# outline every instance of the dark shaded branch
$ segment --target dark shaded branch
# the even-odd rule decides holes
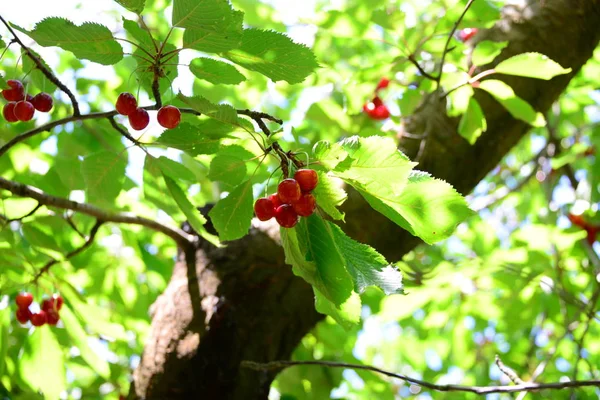
[[[312,365],[336,368],[344,368],[366,370],[382,374],[390,377],[399,379],[433,390],[444,392],[468,392],[478,394],[505,393],[510,393],[527,391],[550,390],[556,390],[568,388],[589,387],[600,387],[600,380],[558,382],[554,383],[527,383],[511,386],[472,386],[450,385],[440,385],[373,367],[373,366],[325,361],[313,361],[277,361],[266,363],[258,363],[251,361],[243,361],[240,366],[254,370],[262,370],[266,371],[275,370],[282,370],[289,367],[300,365]]]
[[[156,72],[154,75],[152,86],[152,92],[155,99],[155,105],[156,109],[160,109],[162,106],[162,101],[160,91],[159,82],[159,78]]]
[[[0,177],[0,189],[5,189],[17,196],[24,197],[28,197],[36,200],[41,204],[57,208],[71,210],[92,216],[104,222],[109,222],[140,225],[164,234],[170,237],[183,247],[187,247],[193,244],[195,241],[194,237],[177,228],[167,226],[156,221],[129,213],[117,213],[104,210],[89,204],[76,202],[68,199],[49,195],[36,188],[16,182]]]

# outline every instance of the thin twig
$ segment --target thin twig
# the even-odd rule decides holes
[[[419,63],[414,56],[414,54],[410,54],[407,58],[409,62],[411,62],[417,69],[422,76],[428,79],[435,81],[437,81],[437,77],[435,77],[429,73],[426,72]]]
[[[498,367],[503,374],[508,377],[511,381],[517,385],[521,385],[525,383],[518,375],[513,369],[505,365],[497,354],[496,354],[495,358],[495,362]]]
[[[283,122],[284,121],[271,115],[263,112],[254,111],[247,109],[238,109],[236,110],[237,114],[244,115],[248,116],[255,120],[258,119],[266,119],[277,123],[282,126]]]
[[[5,223],[6,224],[17,221],[21,221],[26,218],[32,215],[43,206],[39,202],[31,211],[24,215],[18,218],[7,219],[5,216],[0,215],[0,219],[1,218],[6,220]]]
[[[574,381],[547,383],[526,383],[510,386],[482,386],[440,385],[377,368],[373,366],[325,361],[308,360],[310,361],[276,361],[265,363],[259,363],[252,361],[242,361],[240,366],[250,369],[260,371],[282,370],[291,366],[304,365],[312,365],[336,368],[344,368],[366,370],[382,374],[390,377],[400,379],[433,390],[444,392],[456,391],[459,392],[469,392],[477,394],[508,393],[531,391],[584,387],[600,387],[600,380]]]

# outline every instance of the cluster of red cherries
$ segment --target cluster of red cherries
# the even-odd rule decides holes
[[[280,226],[286,228],[293,228],[298,222],[300,217],[308,217],[316,210],[316,200],[311,192],[315,189],[318,184],[318,176],[315,170],[307,169],[300,169],[294,174],[294,178],[285,179],[279,183],[277,193],[271,195],[257,200],[254,205],[254,210],[258,219],[262,221],[267,221],[274,217]]]
[[[21,292],[16,297],[16,303],[18,308],[16,312],[16,318],[21,324],[25,324],[30,321],[33,326],[39,327],[46,324],[54,326],[57,324],[60,319],[59,312],[63,304],[63,299],[60,295],[55,294],[50,298],[43,300],[40,311],[36,313],[31,312],[30,307],[33,302],[33,297],[31,293],[27,292]]]
[[[148,112],[144,109],[138,106],[136,98],[130,93],[121,93],[118,97],[116,103],[116,111],[120,114],[128,117],[131,127],[135,130],[143,130],[148,126],[150,119]],[[177,127],[179,125],[181,118],[181,111],[175,106],[168,105],[160,108],[157,114],[157,120],[160,125],[165,128],[170,129]]]
[[[570,213],[567,216],[571,223],[576,226],[586,231],[587,235],[586,239],[589,245],[592,246],[596,240],[598,233],[600,233],[600,225],[595,225],[590,222],[585,220],[583,216]]]
[[[378,94],[379,91],[388,87],[390,83],[389,79],[384,77],[380,81],[376,87],[375,92],[373,99],[363,105],[363,110],[367,115],[370,118],[374,120],[384,120],[390,117],[390,113],[387,107],[380,98]]]
[[[7,83],[10,88],[2,90],[2,95],[8,102],[3,108],[3,116],[6,121],[10,123],[21,121],[30,121],[33,117],[36,110],[42,112],[49,112],[53,107],[53,99],[48,93],[42,92],[34,96],[25,93],[25,89],[22,83],[18,80],[8,80]]]

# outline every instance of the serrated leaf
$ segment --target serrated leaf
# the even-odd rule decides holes
[[[506,74],[540,79],[549,80],[556,76],[569,73],[573,70],[570,68],[564,68],[559,64],[541,53],[530,52],[517,55],[509,58],[501,62],[494,68],[496,72]]]
[[[93,199],[97,199],[108,202],[113,201],[120,193],[124,182],[127,163],[122,154],[117,154],[109,152],[99,152],[85,157],[82,163],[82,174],[86,184],[86,193]]]
[[[209,171],[208,178],[214,181],[220,181],[232,185],[238,185],[243,181],[247,173],[246,161],[237,157],[225,154],[217,154],[211,162]]]
[[[233,130],[232,126],[220,122],[215,120],[209,120],[197,125],[192,125],[188,123],[182,123],[177,127],[173,129],[165,130],[156,141],[156,142],[166,146],[182,150],[193,156],[201,154],[215,154],[219,149],[221,140],[230,136],[226,135]]]
[[[152,39],[149,32],[141,27],[138,23],[132,20],[129,20],[123,17],[123,27],[128,34],[132,36],[132,37],[136,42],[147,50],[150,50],[153,46]]]
[[[115,0],[116,2],[128,10],[137,14],[141,14],[144,8],[145,4],[145,0]]]
[[[487,121],[479,104],[472,96],[469,101],[468,107],[465,113],[461,118],[458,129],[459,134],[467,140],[470,144],[474,144],[480,135],[487,130]]]
[[[374,136],[363,138],[355,136],[344,140],[340,143],[349,156],[344,162],[337,165],[335,171],[335,175],[343,179],[356,188],[375,194],[387,196],[399,195],[407,183],[411,171],[416,164],[412,162],[402,153],[398,150],[393,139],[389,137]]]
[[[200,96],[189,97],[179,94],[178,98],[194,110],[200,113],[218,121],[236,126],[242,126],[238,118],[236,110],[231,106],[227,104],[215,104]]]
[[[163,175],[164,180],[171,195],[188,220],[193,229],[202,237],[217,247],[221,245],[217,237],[207,232],[205,226],[207,220],[200,212],[189,200],[186,194],[177,184],[174,180],[167,176]]]
[[[220,240],[227,241],[238,239],[246,235],[250,227],[253,214],[253,203],[252,180],[250,179],[235,187],[227,197],[218,201],[213,209],[209,213],[212,223],[219,234]]]
[[[500,103],[506,108],[513,117],[526,122],[535,127],[543,127],[546,123],[544,116],[540,113],[535,111],[531,105],[516,95],[511,87],[502,81],[489,79],[481,82],[479,88],[489,93]]]
[[[435,179],[428,174],[420,171],[414,171],[409,178],[409,182],[402,195],[389,197],[375,196],[359,189],[360,193],[374,209],[381,213],[401,227],[430,244],[446,239],[452,234],[456,226],[474,213],[469,207],[465,199],[450,185],[443,181]]]
[[[179,179],[190,182],[196,182],[196,178],[194,174],[187,168],[182,164],[172,160],[164,156],[160,156],[156,161],[156,162],[162,173],[174,179]]]
[[[31,59],[30,57],[26,55],[24,51],[21,52],[23,67],[24,70],[31,71],[29,75],[34,85],[40,90],[48,93],[52,93],[56,91],[57,87],[54,83],[50,81]],[[41,57],[38,53],[31,49],[28,50],[49,70],[52,70],[45,61]]]
[[[113,38],[112,34],[108,28],[100,24],[87,22],[79,26],[66,19],[57,17],[51,17],[43,20],[38,23],[32,31],[28,31],[20,27],[12,25],[18,30],[28,35],[40,45],[44,47],[57,46],[71,52],[79,59],[85,59],[105,65],[113,65],[120,61],[123,57],[123,50],[120,44]]]
[[[315,197],[318,206],[330,216],[337,220],[344,220],[344,213],[343,213],[337,209],[344,203],[347,198],[347,194],[340,184],[339,184],[331,177],[325,173],[318,171],[319,183],[312,193]]]
[[[348,154],[339,143],[332,144],[328,141],[322,140],[313,145],[313,152],[317,160],[324,166],[330,170],[332,170],[340,163],[345,160]]]
[[[246,80],[246,77],[239,72],[235,67],[227,63],[207,58],[196,58],[190,62],[190,70],[197,78],[205,80],[213,84],[237,84]]]
[[[100,376],[105,379],[109,379],[110,375],[110,368],[108,362],[94,351],[88,344],[88,336],[80,322],[68,307],[64,306],[60,312],[60,317],[63,322],[68,335],[70,344],[74,345],[79,349],[81,356],[90,367]]]
[[[288,37],[278,32],[253,29],[244,29],[239,47],[225,53],[225,57],[236,63],[248,69],[261,73],[274,81],[284,80],[291,84],[300,83],[319,66],[314,55],[308,47],[294,42]]]
[[[502,49],[506,47],[508,43],[507,41],[499,42],[495,42],[487,40],[479,41],[472,53],[471,58],[473,65],[477,66],[481,66],[486,65],[490,63],[501,53]]]
[[[66,388],[66,378],[64,356],[58,341],[53,332],[49,326],[43,326],[35,329],[33,333],[28,336],[24,346],[23,353],[18,362],[18,371],[22,380],[33,390],[42,392],[46,400],[58,400],[61,394]]]
[[[238,11],[234,11],[232,22],[224,29],[217,31],[202,29],[197,29],[187,28],[184,33],[183,38],[183,47],[209,53],[220,53],[238,47],[242,37],[242,25],[244,13]]]

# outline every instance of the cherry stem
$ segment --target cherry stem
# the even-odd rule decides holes
[[[146,24],[143,18],[143,17],[140,16],[139,21],[142,26],[148,33],[153,45],[156,52],[157,54],[159,51],[159,49],[155,40],[149,28]]]
[[[126,42],[136,47],[145,53],[152,59],[154,59],[154,55],[138,44],[128,39],[115,37],[115,40],[119,40],[125,42]]]

